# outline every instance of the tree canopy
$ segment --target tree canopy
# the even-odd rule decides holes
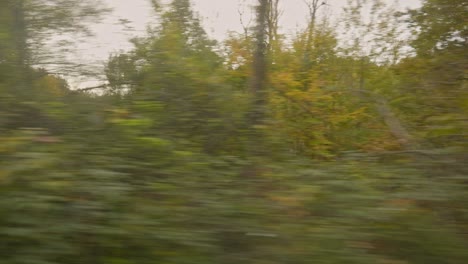
[[[233,263],[272,264],[340,263],[373,264],[463,264],[468,262],[468,188],[468,126],[468,111],[465,0],[424,0],[420,8],[402,12],[380,0],[349,1],[339,24],[345,24],[346,38],[325,11],[329,1],[305,1],[304,7],[310,10],[308,23],[290,37],[281,33],[281,0],[257,0],[255,9],[256,25],[239,33],[231,32],[224,41],[214,41],[205,31],[201,20],[189,0],[151,1],[158,21],[145,36],[131,40],[134,49],[109,56],[103,74],[107,78],[104,84],[79,90],[70,89],[67,79],[46,65],[66,63],[58,57],[50,60],[49,53],[60,52],[43,44],[65,31],[85,32],[109,10],[93,1],[59,0],[7,0],[0,3],[0,264],[143,264],[157,263],[178,264]],[[375,11],[368,22],[364,16],[367,9]]]

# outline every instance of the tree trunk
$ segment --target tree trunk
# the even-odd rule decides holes
[[[13,15],[13,26],[12,30],[14,38],[15,48],[15,57],[16,61],[15,70],[15,78],[17,82],[17,93],[25,99],[29,98],[31,95],[31,88],[32,84],[30,68],[29,61],[29,54],[27,45],[27,41],[28,37],[25,16],[25,11],[24,0],[17,0],[11,2],[12,11]]]
[[[251,126],[259,125],[264,122],[265,115],[266,93],[265,89],[266,75],[266,36],[269,0],[259,0],[259,4],[257,8],[257,16],[256,39],[256,47],[253,60],[253,70],[251,86],[252,97],[253,97]]]
[[[257,8],[256,46],[253,61],[253,69],[250,86],[252,101],[248,120],[250,129],[249,142],[250,154],[254,156],[260,156],[263,152],[262,135],[261,128],[265,123],[266,115],[267,93],[266,89],[267,69],[266,71],[267,66],[266,57],[267,47],[266,45],[268,16],[269,8],[268,9],[269,0],[259,0],[259,4]]]

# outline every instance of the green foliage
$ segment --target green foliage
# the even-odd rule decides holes
[[[468,211],[466,121],[467,111],[464,49],[450,45],[430,54],[419,54],[393,64],[381,64],[357,50],[345,55],[337,51],[338,41],[331,27],[318,23],[321,29],[306,30],[295,37],[291,46],[281,43],[270,45],[269,59],[267,115],[259,127],[249,124],[252,94],[246,88],[251,75],[255,37],[233,35],[224,43],[223,54],[217,53],[215,43],[206,36],[188,1],[174,0],[161,15],[161,23],[145,38],[135,40],[135,50],[110,57],[106,71],[110,89],[100,95],[70,90],[65,80],[44,70],[18,67],[8,50],[15,47],[7,10],[0,9],[0,264],[82,264],[219,263],[286,264],[290,263],[423,264],[431,263],[464,264],[468,259]],[[416,144],[402,144],[394,126],[406,128]],[[429,12],[436,1],[426,1],[418,12]],[[28,96],[15,90],[26,84]],[[417,40],[428,39],[422,30]],[[263,143],[255,145],[253,134]],[[261,152],[251,151],[257,147],[265,148]]]
[[[421,9],[411,10],[408,12],[410,24],[417,33],[416,37],[412,44],[420,54],[430,54],[440,49],[445,49],[451,47],[462,47],[466,46],[467,33],[467,23],[465,15],[468,4],[465,0],[424,0]]]

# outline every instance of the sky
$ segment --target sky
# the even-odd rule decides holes
[[[131,37],[144,36],[148,25],[156,23],[155,16],[149,0],[104,0],[109,7],[113,8],[113,12],[97,25],[93,25],[92,29],[94,32],[95,36],[77,45],[77,57],[86,64],[93,64],[98,67],[102,67],[109,54],[131,49],[132,45],[128,41]],[[253,25],[252,14],[252,6],[258,1],[254,0],[193,0],[194,10],[198,13],[201,18],[206,31],[211,37],[221,41],[228,31],[234,31],[241,32],[242,28],[239,12],[243,14],[243,20],[245,24]],[[281,0],[283,12],[280,23],[281,29],[284,33],[292,33],[298,28],[305,27],[307,16],[307,10],[304,0]],[[335,18],[339,15],[348,0],[328,0],[328,10]],[[403,8],[417,8],[420,4],[420,0],[399,0],[399,5]],[[393,2],[393,0],[384,0],[388,2]]]

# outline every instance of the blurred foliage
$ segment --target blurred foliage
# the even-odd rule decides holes
[[[61,264],[230,263],[281,264],[288,263],[425,264],[432,263],[463,264],[468,262],[468,184],[466,57],[466,38],[460,30],[465,22],[456,15],[446,14],[444,10],[459,10],[464,1],[424,1],[422,8],[405,13],[412,26],[420,28],[413,41],[416,55],[383,64],[372,54],[365,55],[358,46],[341,53],[336,31],[327,21],[313,23],[294,37],[290,46],[280,34],[270,38],[269,52],[267,115],[259,127],[248,123],[252,107],[248,84],[251,80],[256,38],[249,28],[244,35],[231,34],[223,44],[209,40],[188,0],[173,0],[169,6],[158,6],[161,23],[150,30],[147,37],[134,40],[135,48],[129,53],[111,55],[105,72],[109,83],[104,92],[72,91],[64,79],[36,66],[28,58],[31,45],[18,46],[17,14],[9,1],[0,1],[0,264]],[[257,147],[265,148],[261,155],[250,150]],[[71,9],[54,17],[60,21]],[[258,146],[252,140],[252,134],[260,137]],[[460,33],[456,41],[445,37]],[[26,31],[33,30],[33,25],[24,24]]]

